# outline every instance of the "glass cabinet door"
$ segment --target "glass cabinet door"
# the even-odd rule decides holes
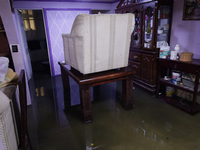
[[[153,42],[154,38],[153,40],[154,35],[153,37],[154,21],[154,14],[155,10],[153,6],[147,6],[149,7],[145,7],[144,10],[144,14],[143,19],[144,23],[143,30],[144,34],[142,35],[144,35],[143,39],[143,43],[142,43],[144,48],[151,49],[153,48],[153,44],[155,44]]]
[[[140,29],[141,27],[141,8],[139,7],[135,7],[134,9],[133,7],[132,13],[135,14],[135,25],[134,30],[132,34],[131,41],[132,39],[131,43],[131,47],[135,47],[140,48],[141,42],[141,33],[140,35],[141,31]]]
[[[169,40],[169,33],[170,35],[169,31],[170,15],[170,6],[166,6],[168,5],[164,6],[160,6],[158,9],[158,21],[157,36],[157,40],[156,47],[159,48],[162,46],[168,46],[169,42],[168,44]]]

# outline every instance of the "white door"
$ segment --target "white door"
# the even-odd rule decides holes
[[[18,17],[16,17],[18,21],[16,22],[18,22],[19,32],[21,45],[22,51],[21,49],[22,53],[22,54],[24,62],[26,72],[28,80],[31,78],[32,74],[32,68],[31,64],[30,57],[28,49],[27,41],[25,32],[24,25],[23,21],[22,14],[20,11],[16,10],[15,13],[17,14],[16,16]]]

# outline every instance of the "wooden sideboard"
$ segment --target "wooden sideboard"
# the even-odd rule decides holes
[[[198,91],[199,86],[200,70],[200,60],[198,59],[193,59],[193,61],[191,62],[186,62],[175,60],[166,59],[158,58],[158,68],[157,83],[157,87],[156,96],[160,99],[174,106],[183,110],[192,115],[200,111],[200,104],[196,102],[197,98]],[[178,71],[193,74],[197,77],[196,78],[194,84],[194,88],[189,88],[186,86],[179,84],[175,84],[170,81],[172,80],[166,80],[165,81],[164,76],[166,76],[170,77],[172,72],[173,71]],[[178,97],[175,95],[172,97],[170,97],[166,96],[166,86],[169,86],[175,89],[178,89],[184,91],[193,95],[193,99],[191,101],[185,100],[184,105],[181,101],[184,99],[180,97]]]

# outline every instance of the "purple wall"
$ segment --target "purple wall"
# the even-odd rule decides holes
[[[47,33],[49,50],[52,75],[55,76],[55,75],[59,75],[61,74],[60,69],[60,65],[59,67],[58,62],[60,62],[64,61],[64,55],[63,42],[61,34],[66,33],[70,33],[75,17],[79,14],[89,14],[90,12],[90,10],[79,10],[73,9],[75,10],[65,9],[44,9],[44,13],[46,28]]]
[[[198,21],[184,21],[182,20],[183,12],[183,6],[184,0],[175,0],[174,2],[173,15],[172,26],[171,37],[170,46],[171,50],[174,50],[175,45],[178,44],[180,45],[180,52],[193,52],[194,54],[194,58],[200,59],[200,20]]]

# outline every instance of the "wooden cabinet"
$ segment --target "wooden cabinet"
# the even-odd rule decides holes
[[[172,15],[173,0],[156,0],[158,1],[152,0],[121,0],[117,7],[116,13],[135,13],[135,27],[131,37],[130,49],[129,58],[129,65],[136,69],[136,74],[134,77],[134,83],[138,85],[151,92],[155,93],[156,89],[157,65],[157,58],[159,55],[160,46],[161,46],[167,43],[169,46]]]
[[[197,103],[197,100],[198,94],[200,90],[199,82],[200,76],[200,60],[194,58],[192,62],[184,62],[173,60],[159,58],[158,61],[158,70],[157,83],[157,87],[156,96],[160,99],[174,106],[187,112],[187,113],[194,114],[200,111],[200,98],[199,98]],[[194,85],[193,87],[187,86],[183,84],[175,84],[170,80],[166,80],[165,81],[164,76],[172,77],[172,71],[178,71],[182,73],[187,73],[195,75],[195,80]],[[173,88],[173,92],[177,92],[172,96],[166,96],[166,91],[167,87]],[[185,94],[185,93],[189,94],[183,98],[183,94]],[[191,99],[187,99],[189,95],[191,97],[193,97]]]
[[[152,75],[153,69],[153,55],[147,54],[142,54],[141,70],[141,80],[147,83],[152,84],[153,82],[153,73]]]
[[[141,53],[136,52],[132,51],[130,51],[129,56],[129,60],[136,61],[140,62],[141,60]]]
[[[129,63],[129,67],[130,66],[135,69],[136,73],[134,76],[136,78],[140,79],[140,72],[141,64],[139,62],[131,61],[130,59]]]

